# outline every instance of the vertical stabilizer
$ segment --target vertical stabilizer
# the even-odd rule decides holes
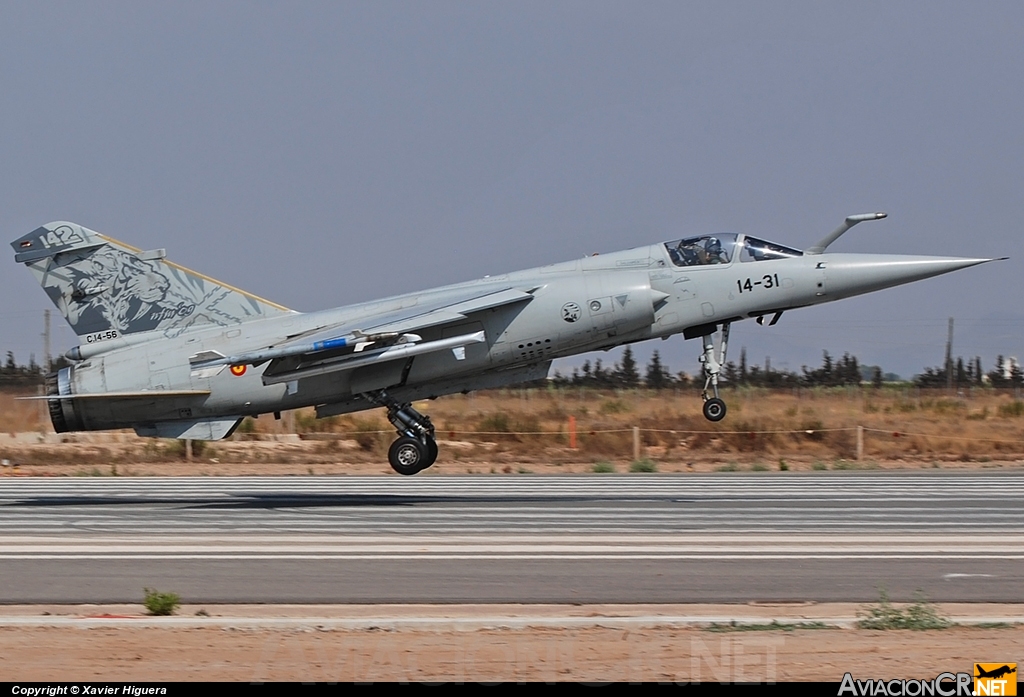
[[[209,325],[229,326],[291,311],[284,307],[164,260],[164,250],[144,252],[73,223],[53,222],[37,229],[12,243],[16,260],[29,268],[59,311],[84,343],[92,344],[136,333],[158,331],[172,335],[194,326]]]

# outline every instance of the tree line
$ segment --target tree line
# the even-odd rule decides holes
[[[860,364],[857,358],[848,353],[837,359],[824,350],[821,366],[815,368],[801,367],[801,372],[774,369],[767,359],[765,365],[747,364],[746,348],[742,348],[738,363],[729,360],[722,368],[722,381],[727,385],[776,388],[795,387],[822,387],[870,384],[877,386],[896,380],[897,376],[884,373],[879,366],[867,366]],[[656,390],[686,387],[703,386],[703,375],[692,376],[685,372],[673,372],[662,360],[656,349],[642,371],[630,346],[626,346],[620,361],[608,366],[597,358],[593,363],[588,359],[568,376],[557,371],[549,381],[539,381],[538,385],[551,383],[557,386],[587,387],[601,389],[609,389],[645,387]],[[946,387],[949,383],[948,374],[952,371],[954,387],[989,385],[993,387],[1024,387],[1024,372],[1018,362],[999,355],[992,370],[984,372],[980,357],[965,361],[961,356],[947,366],[927,368],[912,380],[919,387]],[[0,368],[0,387],[23,387],[41,384],[48,371],[31,356],[27,365],[17,364],[13,351],[7,351],[6,360]],[[56,370],[68,364],[62,356],[51,362],[50,370]]]
[[[25,387],[41,385],[47,373],[68,365],[67,359],[60,357],[51,361],[49,366],[44,366],[37,363],[34,354],[30,355],[29,362],[25,364],[18,364],[13,351],[6,351],[6,359],[0,367],[0,387]]]
[[[43,368],[36,363],[34,355],[30,357],[29,363],[25,365],[17,364],[13,351],[7,351],[6,360],[0,368],[0,385],[7,386],[33,386],[41,383],[45,375]]]
[[[988,385],[995,387],[1019,387],[1024,385],[1024,372],[1017,361],[1006,359],[1003,355],[999,355],[996,360],[995,368],[987,372],[983,371],[980,356],[965,362],[961,356],[954,361],[950,360],[948,366],[928,368],[914,379],[915,384],[922,387],[944,387],[950,384],[950,376],[952,376],[952,384],[957,387]]]
[[[883,372],[880,366],[862,365],[854,355],[845,352],[841,358],[834,358],[828,351],[824,351],[821,365],[815,368],[802,366],[800,372],[775,369],[767,359],[764,366],[747,364],[746,348],[742,348],[738,363],[729,360],[722,368],[721,380],[726,385],[776,388],[797,387],[831,387],[869,384],[879,387],[886,382],[899,381],[898,375]],[[627,345],[620,361],[608,367],[599,358],[592,363],[589,359],[567,376],[557,370],[551,380],[555,385],[608,389],[645,387],[652,389],[703,386],[704,375],[692,376],[685,372],[673,372],[662,360],[658,351],[654,351],[642,375],[631,347]],[[980,356],[965,364],[961,357],[953,363],[953,386],[958,387],[989,385],[995,387],[1024,386],[1024,375],[1019,364],[998,356],[994,370],[983,372]],[[912,380],[914,384],[923,387],[944,387],[948,385],[947,370],[943,368],[928,368]]]

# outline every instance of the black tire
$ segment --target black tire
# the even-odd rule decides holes
[[[439,453],[439,449],[435,439],[429,436],[426,443],[426,455],[424,460],[420,466],[420,471],[424,470],[432,466],[435,462]]]
[[[426,462],[428,453],[425,447],[418,439],[407,437],[400,437],[393,442],[389,449],[388,457],[390,465],[397,473],[407,476],[416,474],[426,465],[422,464]]]
[[[725,416],[727,411],[725,402],[719,398],[712,398],[705,401],[703,407],[703,413],[706,419],[710,421],[715,422],[722,420]]]

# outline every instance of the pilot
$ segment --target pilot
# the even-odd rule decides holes
[[[709,237],[705,244],[704,255],[705,258],[704,263],[709,264],[721,264],[728,263],[728,258],[725,254],[720,241],[715,237]]]
[[[743,243],[747,253],[755,261],[760,261],[766,259],[765,249],[753,242],[750,237],[745,238]]]
[[[673,262],[680,266],[694,266],[702,263],[698,252],[694,244],[688,244],[688,240],[681,240],[677,247],[673,256]]]

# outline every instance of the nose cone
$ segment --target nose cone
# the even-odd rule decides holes
[[[870,292],[924,279],[996,260],[992,259],[938,257],[926,256],[833,254],[820,256],[825,278],[825,299],[832,300]]]

